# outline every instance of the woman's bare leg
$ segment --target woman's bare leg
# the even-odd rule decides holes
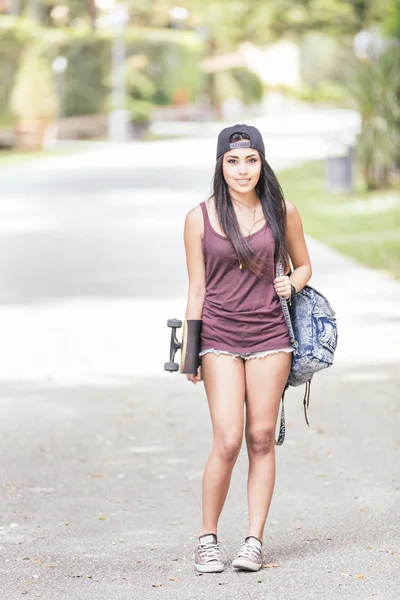
[[[202,356],[202,374],[208,400],[213,429],[213,447],[205,467],[202,484],[202,500],[203,514],[202,533],[217,533],[218,521],[228,492],[233,467],[239,454],[243,438],[244,416],[245,380],[244,363],[242,359],[221,354],[217,355],[210,353]]]
[[[275,481],[275,429],[282,394],[290,370],[292,357],[290,353],[279,352],[262,358],[254,358],[246,361],[245,369],[246,377],[246,441],[249,460],[248,489],[249,523],[249,534],[258,538],[263,541],[264,528],[271,502]]]

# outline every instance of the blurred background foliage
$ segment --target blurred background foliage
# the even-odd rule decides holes
[[[255,0],[182,0],[177,8],[176,0],[124,0],[130,16],[124,35],[127,58],[127,107],[135,124],[150,123],[155,108],[202,104],[210,109],[215,117],[223,117],[223,105],[232,99],[251,110],[273,91],[310,103],[324,103],[359,110],[363,125],[358,142],[360,157],[368,188],[387,186],[393,165],[400,166],[399,134],[400,74],[399,54],[400,34],[400,0]],[[110,72],[112,37],[110,27],[101,27],[101,18],[113,0],[0,0],[0,126],[10,126],[12,119],[11,100],[13,89],[22,84],[17,81],[24,50],[35,44],[50,66],[55,57],[63,55],[68,61],[63,88],[62,117],[106,114],[110,105]],[[241,58],[240,52],[244,45],[265,50],[281,40],[289,41],[297,47],[299,78],[297,85],[269,84]],[[361,32],[377,35],[384,45],[378,51],[356,58],[354,48],[355,36]],[[39,80],[32,78],[28,84],[34,88],[40,86]],[[186,12],[183,19],[176,17],[176,9]],[[40,97],[33,88],[33,96]]]

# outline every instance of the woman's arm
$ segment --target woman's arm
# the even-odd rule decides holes
[[[202,213],[200,206],[191,210],[186,216],[184,230],[184,239],[189,282],[187,303],[185,315],[185,319],[202,319],[202,314],[205,295],[205,283],[206,279],[204,258],[202,250],[202,238],[204,234],[204,225]],[[187,379],[194,384],[202,380],[201,366],[196,374],[186,374]]]
[[[204,226],[201,208],[198,206],[191,210],[187,215],[185,220],[184,235],[184,239],[186,255],[186,260],[189,282],[187,303],[185,319],[201,319],[205,294],[205,283],[206,279],[204,258],[202,250],[202,237],[204,233]]]
[[[275,288],[278,294],[285,298],[289,298],[291,294],[291,290],[290,285],[294,285],[297,293],[305,286],[310,279],[312,274],[311,264],[307,247],[305,240],[301,218],[296,208],[292,203],[285,201],[287,210],[286,223],[286,236],[288,247],[289,256],[293,266],[293,271],[290,277],[284,276],[275,279]]]

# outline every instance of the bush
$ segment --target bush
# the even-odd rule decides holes
[[[218,108],[224,101],[234,98],[238,99],[244,104],[258,103],[262,100],[264,92],[264,86],[258,75],[245,68],[234,68],[225,70],[209,73],[206,80],[206,88],[214,107]]]
[[[27,44],[36,38],[28,21],[11,17],[2,16],[0,19],[0,79],[1,83],[0,88],[0,124],[10,124],[12,119],[9,107],[11,91],[14,83],[15,78],[23,51]]]
[[[237,81],[230,70],[220,71],[213,74],[214,91],[215,95],[215,99],[218,105],[223,102],[232,98],[242,99],[242,91]]]
[[[400,107],[398,99],[400,87],[400,72],[398,67],[400,63],[400,49],[396,45],[381,54],[376,61],[355,61],[354,65],[349,74],[348,89],[362,118],[362,128],[358,141],[358,155],[368,189],[383,188],[388,186],[390,178],[390,172],[396,163],[400,141]]]
[[[131,115],[131,122],[135,124],[142,125],[147,125],[150,123],[154,105],[149,101],[132,98],[127,101],[127,108]]]
[[[156,89],[154,84],[148,76],[142,72],[134,69],[130,69],[128,63],[126,75],[126,91],[128,96],[141,100],[151,101],[154,97]]]
[[[204,79],[200,67],[200,63],[204,53],[204,42],[198,34],[193,32],[169,29],[151,29],[147,30],[133,30],[126,35],[128,55],[143,54],[148,57],[148,64],[145,71],[155,86],[154,102],[158,105],[168,105],[172,104],[176,95],[184,92],[190,102],[195,101],[203,87]]]
[[[264,93],[264,86],[262,81],[258,75],[246,68],[242,67],[243,68],[235,68],[231,70],[232,75],[239,85],[241,92],[241,99],[245,105],[256,103],[260,103],[262,101]]]
[[[25,48],[16,77],[11,97],[11,111],[16,119],[41,119],[50,122],[57,118],[58,108],[58,101],[54,85],[52,70],[47,58],[42,53],[40,48],[37,44],[34,46],[29,46]]]
[[[0,108],[1,120],[9,121],[10,114],[8,108],[11,91],[21,55],[24,48],[31,40],[41,40],[50,61],[57,55],[63,55],[69,60],[65,76],[64,116],[96,114],[105,111],[109,90],[109,74],[111,62],[111,34],[107,31],[76,30],[56,28],[39,28],[31,21],[9,17],[0,17],[0,73],[2,85],[0,87]],[[204,43],[201,37],[195,32],[166,29],[128,29],[125,36],[127,57],[140,54],[147,56],[147,64],[144,72],[154,85],[154,102],[161,104],[172,104],[175,96],[184,93],[190,101],[194,101],[202,89],[204,80],[199,66],[204,50]]]
[[[289,90],[288,94],[300,100],[311,103],[326,103],[341,106],[345,106],[349,104],[349,96],[345,87],[326,82],[315,86],[302,85],[299,89]]]
[[[65,56],[69,62],[64,75],[65,81],[64,87],[65,91],[64,106],[64,116],[72,116],[98,114],[106,110],[106,101],[109,90],[106,79],[107,67],[111,61],[110,45],[109,40],[97,39],[95,35],[88,35],[83,31],[73,31],[65,29],[59,30],[46,30],[44,38],[48,49],[48,54],[51,60],[58,55]]]

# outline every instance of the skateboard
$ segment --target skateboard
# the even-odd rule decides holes
[[[182,328],[182,321],[178,319],[168,319],[167,326],[171,328],[170,349],[170,353],[169,362],[164,363],[164,370],[172,373],[179,371],[184,374],[197,374],[198,367],[200,366],[200,360],[199,356],[200,348],[200,338],[202,321],[189,319],[184,321],[182,337],[182,343],[177,339],[177,329]],[[179,349],[181,352],[181,364],[175,363],[175,355]]]

